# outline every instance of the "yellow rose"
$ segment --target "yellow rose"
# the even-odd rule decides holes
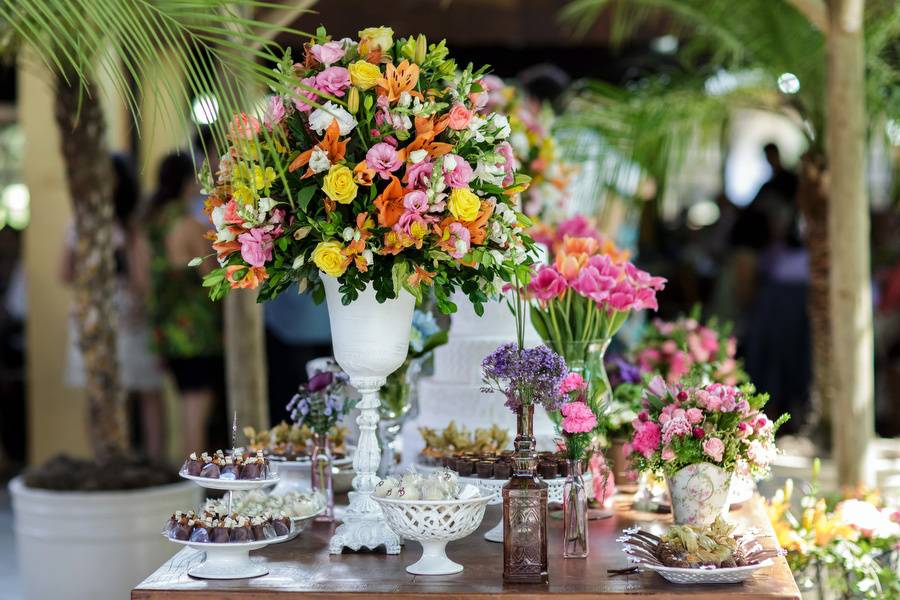
[[[387,52],[393,45],[393,30],[389,27],[382,26],[380,27],[372,27],[364,29],[358,32],[360,40],[358,48],[359,56],[366,57],[372,50],[379,49],[383,52]]]
[[[478,196],[466,188],[454,188],[450,193],[448,205],[451,214],[460,221],[472,221],[476,219],[479,213],[481,202]]]
[[[348,204],[356,197],[358,186],[353,180],[353,173],[347,166],[341,165],[333,165],[324,178],[322,189],[331,200],[343,204]]]
[[[348,66],[351,82],[356,88],[365,91],[375,86],[376,82],[382,75],[380,68],[376,65],[363,60],[356,61]]]
[[[323,272],[333,277],[339,277],[344,274],[350,262],[342,253],[343,247],[338,241],[324,241],[319,243],[313,251],[312,255],[312,259],[315,265]]]

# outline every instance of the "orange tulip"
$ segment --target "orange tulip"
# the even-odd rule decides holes
[[[590,256],[596,253],[600,248],[600,242],[594,238],[586,237],[575,237],[565,236],[563,246],[563,252],[573,255],[578,254],[586,254]]]
[[[581,270],[587,262],[589,257],[585,254],[576,254],[572,255],[568,254],[564,251],[556,255],[555,264],[556,268],[567,280],[571,281],[577,278]]]

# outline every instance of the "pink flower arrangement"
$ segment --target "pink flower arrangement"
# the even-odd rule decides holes
[[[597,417],[584,402],[577,401],[567,403],[562,406],[560,410],[563,416],[562,427],[563,432],[568,434],[585,433],[592,431],[597,426]]]
[[[644,372],[658,373],[670,382],[677,382],[694,369],[700,370],[707,379],[730,385],[735,385],[746,381],[747,377],[736,357],[736,340],[728,335],[728,327],[721,328],[714,320],[702,325],[697,319],[683,317],[668,323],[655,318],[645,329],[643,338],[631,356]],[[634,277],[639,281],[647,281],[644,276],[635,272]],[[647,298],[652,305],[656,300]]]
[[[630,450],[633,463],[638,470],[664,471],[669,476],[684,467],[699,462],[710,462],[728,471],[752,474],[758,476],[765,475],[776,453],[774,434],[789,415],[783,415],[774,423],[761,411],[768,400],[767,394],[757,394],[753,386],[748,384],[739,388],[716,383],[699,386],[689,385],[667,385],[661,376],[655,376],[645,388],[643,402],[644,408],[632,422],[634,433],[630,441]]]

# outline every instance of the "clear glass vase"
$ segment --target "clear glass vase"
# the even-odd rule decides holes
[[[605,355],[612,339],[606,338],[571,342],[567,343],[564,352],[566,363],[570,371],[580,374],[588,385],[586,400],[588,404],[596,414],[602,414],[610,404],[612,399],[612,391],[605,365]]]
[[[321,495],[325,503],[325,511],[314,520],[327,522],[334,521],[333,463],[333,459],[330,441],[326,433],[316,433],[314,437],[314,445],[311,457],[311,489]]]
[[[563,488],[563,511],[564,533],[563,558],[586,558],[589,552],[587,506],[587,493],[582,475],[582,461],[568,459],[568,475]]]
[[[377,474],[382,478],[388,476],[399,463],[402,454],[401,435],[406,422],[416,418],[419,412],[418,399],[418,383],[422,370],[422,359],[415,359],[406,363],[388,377],[386,382],[379,392],[381,403],[379,408],[380,418],[377,433],[382,456]]]
[[[514,467],[512,477],[502,488],[503,508],[503,559],[503,581],[510,583],[545,583],[549,581],[547,544],[548,500],[548,486],[536,475],[535,439],[533,433],[533,404],[517,409],[517,433],[514,443]]]

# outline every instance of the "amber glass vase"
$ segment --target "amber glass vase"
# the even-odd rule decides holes
[[[514,443],[515,450],[513,476],[502,489],[503,505],[504,549],[503,580],[510,583],[547,583],[549,579],[547,543],[548,499],[548,486],[536,474],[535,439],[533,435],[534,405],[523,405],[517,411],[517,433]]]

